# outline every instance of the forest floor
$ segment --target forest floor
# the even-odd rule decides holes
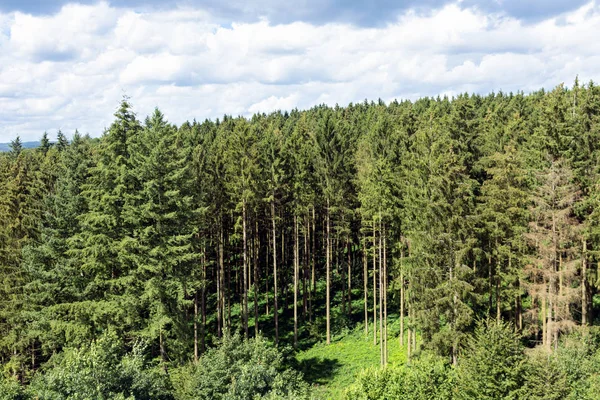
[[[316,398],[337,400],[343,398],[346,389],[351,385],[362,370],[380,365],[379,336],[375,345],[373,341],[373,327],[371,322],[367,336],[364,330],[364,305],[361,291],[353,289],[352,313],[348,314],[344,309],[340,291],[331,298],[334,305],[331,309],[331,324],[332,336],[330,345],[325,344],[325,302],[320,301],[314,305],[314,319],[309,323],[308,318],[299,323],[298,336],[298,348],[295,352],[296,368],[303,372],[305,380],[314,387]],[[388,314],[388,364],[403,364],[406,360],[406,347],[401,347],[399,341],[400,322],[397,314]],[[284,297],[279,300],[283,308],[279,318],[280,345],[293,353],[293,314],[290,303]],[[272,339],[275,335],[272,314],[264,314],[266,303],[264,294],[259,297],[259,308],[261,315],[259,319],[260,329],[264,336]],[[319,281],[317,285],[318,298],[322,300],[325,296],[325,282]],[[234,304],[232,308],[232,321],[239,321],[239,304]],[[250,315],[250,326],[254,326],[254,317]],[[369,320],[372,321],[372,311],[369,311]],[[235,328],[240,330],[241,326]]]
[[[369,327],[369,334],[365,335],[364,324],[359,324],[353,329],[333,335],[330,346],[323,342],[319,342],[308,348],[297,353],[297,358],[300,370],[303,371],[305,379],[314,386],[316,397],[322,399],[342,399],[345,391],[355,380],[358,375],[363,369],[380,365],[380,355],[379,344],[373,345],[373,336],[372,323]],[[403,364],[406,360],[406,348],[400,346],[398,334],[399,330],[399,321],[396,315],[390,315],[388,319],[388,358],[389,364]]]

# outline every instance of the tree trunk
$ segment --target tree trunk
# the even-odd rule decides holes
[[[547,347],[548,337],[548,325],[546,305],[547,303],[547,293],[543,293],[545,294],[540,298],[541,304],[542,326],[542,342],[544,347]],[[545,286],[544,290],[547,291],[547,289]]]
[[[587,293],[587,243],[586,239],[582,239],[582,256],[581,289],[582,301],[581,305],[582,313],[581,322],[582,326],[586,326],[588,324],[587,311],[588,308]]]
[[[500,275],[496,276],[496,315],[497,323],[499,324],[501,320],[501,307],[500,290],[499,286],[500,286]]]
[[[31,344],[31,367],[32,371],[35,371],[36,362],[35,351],[35,339]]]
[[[218,323],[218,337],[221,338],[223,330],[225,326],[225,297],[224,293],[225,289],[225,278],[224,255],[224,245],[223,222],[221,218],[221,222],[219,230],[218,248],[219,254],[219,276],[217,282],[217,291],[218,299],[217,303]]]
[[[287,275],[286,272],[287,261],[286,258],[287,254],[285,250],[285,226],[286,221],[283,215],[281,215],[281,227],[282,225],[281,234],[281,252],[280,265],[281,273],[279,278],[280,280],[280,286],[282,289],[283,302],[284,304],[283,311],[284,315],[288,309],[288,286],[286,280]]]
[[[200,350],[203,354],[205,352],[206,330],[206,291],[208,279],[207,276],[207,267],[206,246],[206,242],[204,242],[203,249],[203,275],[202,273],[203,279],[201,291],[201,324],[200,328],[201,332],[201,345]]]
[[[411,338],[412,332],[412,307],[409,301],[408,303],[408,317],[409,325],[407,331],[407,360],[410,364],[411,352],[411,342],[412,336]]]
[[[231,276],[232,270],[231,272],[233,261],[228,257],[227,268],[227,277],[226,296],[226,300],[227,314],[226,327],[229,332],[231,332]],[[229,237],[226,239],[229,240]]]
[[[199,352],[198,337],[198,294],[196,290],[194,297],[194,318],[193,322],[194,332],[194,363],[197,363],[198,361]]]
[[[331,256],[330,251],[331,244],[330,231],[330,202],[328,197],[327,202],[326,225],[326,343],[330,344],[331,340],[330,323],[330,266],[330,260]]]
[[[298,334],[298,313],[297,306],[298,284],[299,262],[299,242],[298,224],[297,217],[295,214],[294,219],[294,270],[294,277],[293,281],[294,287],[294,304],[293,308],[294,312],[294,348],[297,348]]]
[[[304,251],[303,256],[302,279],[303,307],[303,311],[302,316],[304,322],[306,321],[306,317],[308,312],[308,299],[307,288],[309,256],[308,249],[308,240],[307,242],[308,234],[308,226],[309,218],[307,212],[305,220],[305,225],[303,231],[303,237]]]
[[[488,290],[489,298],[488,311],[488,315],[492,316],[493,306],[493,267],[491,251],[491,241],[489,244],[490,247],[490,251],[488,255],[488,286],[489,286]]]
[[[452,300],[453,304],[453,310],[451,319],[450,324],[450,331],[453,332],[455,328],[455,322],[457,312],[456,311],[456,294],[454,290],[453,279],[454,265],[455,259],[450,266],[449,277],[449,283],[450,287],[453,292]],[[457,364],[457,345],[456,340],[453,336],[452,341],[452,363],[455,367]]]
[[[159,346],[161,361],[166,372],[166,352],[164,343],[162,327],[160,328],[159,329]]]
[[[518,282],[518,286],[517,305],[517,321],[518,325],[517,325],[519,332],[522,331],[523,327],[523,316],[522,311],[521,290],[521,282],[519,278]]]
[[[265,284],[265,290],[266,306],[265,313],[267,317],[269,314],[269,289],[268,284],[270,279],[269,272],[269,267],[265,268],[266,273]],[[267,233],[266,259],[266,261],[267,265],[268,263],[271,258],[270,250],[271,244],[271,230],[268,230]]]
[[[384,365],[384,338],[383,315],[383,291],[384,293],[383,276],[382,239],[381,218],[380,214],[379,223],[379,233],[380,231],[379,240],[379,331],[380,353],[380,361],[381,365]]]
[[[247,238],[246,215],[246,201],[244,198],[242,206],[242,214],[243,236],[243,320],[244,332],[245,338],[248,338],[248,275],[248,271]]]
[[[368,264],[367,255],[366,238],[363,234],[363,284],[364,306],[364,321],[365,335],[368,336]]]
[[[387,264],[386,232],[385,223],[383,226],[383,286],[384,300],[383,304],[384,316],[384,365],[387,365],[388,355],[387,315],[387,287],[388,289]]]
[[[405,291],[404,288],[405,284],[404,279],[404,268],[403,261],[404,251],[401,247],[400,260],[400,346],[404,346],[404,322],[405,308],[404,310],[405,303],[404,299],[405,295]]]
[[[278,296],[277,273],[277,255],[276,232],[275,210],[274,197],[274,192],[273,195],[273,199],[271,203],[272,229],[273,258],[274,290],[274,312],[275,334],[275,343],[277,346],[279,340],[278,321]]]
[[[258,262],[260,243],[258,221],[255,221],[255,227],[253,260],[254,280],[253,284],[254,300],[254,319],[255,333],[255,337],[258,336],[259,332],[258,302],[259,280]]]
[[[376,230],[375,219],[373,219],[372,229],[373,233],[373,246],[372,250],[373,254],[373,279],[372,277],[373,283],[373,320],[374,324],[373,333],[373,344],[377,346],[377,282],[377,278],[376,267],[377,263],[376,250]]]
[[[351,253],[352,247],[350,241],[349,236],[347,236],[347,285],[348,307],[348,315],[351,316],[352,314],[352,303],[351,288],[352,260]]]
[[[316,239],[317,241],[316,232],[316,225],[315,208],[313,205],[312,210],[312,240],[311,263],[312,268],[311,275],[311,286],[312,300],[309,315],[312,322],[313,314],[313,304],[316,297],[316,258],[315,260],[316,254]]]

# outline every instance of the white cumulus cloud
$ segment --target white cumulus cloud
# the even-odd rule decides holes
[[[264,18],[254,22],[232,21],[226,25],[207,10],[186,7],[170,10],[142,11],[115,7],[103,2],[92,5],[69,4],[53,15],[31,15],[20,12],[0,14],[0,142],[7,142],[19,134],[25,140],[38,139],[44,131],[55,132],[60,129],[70,134],[76,129],[98,137],[108,125],[123,93],[129,95],[141,119],[158,105],[174,124],[193,119],[215,118],[227,114],[248,116],[253,113],[309,107],[322,103],[343,105],[364,100],[416,98],[420,96],[474,92],[532,90],[551,87],[562,82],[571,83],[577,74],[583,80],[600,79],[600,8],[592,1],[575,10],[536,22],[522,21],[506,14],[491,14],[458,1],[427,12],[408,10],[383,27],[362,27],[344,23],[313,24],[306,22],[274,23]]]

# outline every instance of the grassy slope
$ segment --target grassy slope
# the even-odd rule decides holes
[[[369,335],[365,336],[363,322],[363,309],[362,292],[353,289],[352,316],[348,317],[341,309],[342,302],[339,291],[335,294],[332,304],[332,344],[325,345],[325,306],[324,302],[325,282],[318,281],[317,288],[319,302],[314,305],[314,324],[299,322],[299,348],[296,354],[297,366],[304,374],[305,379],[314,386],[317,399],[342,399],[346,388],[354,382],[355,378],[363,369],[380,365],[380,355],[379,344],[373,345],[372,323],[369,327]],[[399,341],[399,322],[397,314],[389,314],[388,319],[388,364],[404,363],[406,359],[406,347],[401,348]],[[286,309],[284,297],[280,297],[279,302],[281,309],[279,320],[280,332],[280,346],[291,348],[293,341],[293,317],[291,302]],[[274,338],[273,310],[266,316],[265,294],[261,293],[258,298],[259,302],[259,330],[268,338]],[[232,318],[233,330],[241,331],[240,303],[232,302]],[[252,336],[254,330],[253,305],[253,294],[249,293],[249,331]],[[369,319],[372,320],[372,311],[369,307]],[[211,324],[213,316],[209,316],[209,322]],[[268,294],[271,302],[273,293]],[[392,303],[387,305],[392,311]]]
[[[354,330],[334,336],[330,345],[320,342],[296,355],[307,380],[315,386],[315,391],[318,398],[327,399],[341,399],[347,387],[353,383],[358,373],[365,368],[379,365],[380,361],[379,345],[373,345],[372,325],[369,330],[369,335],[365,337],[364,326],[359,325]],[[388,359],[390,364],[404,363],[406,358],[406,349],[400,346],[398,335],[399,329],[399,323],[396,316],[391,316],[388,325]]]

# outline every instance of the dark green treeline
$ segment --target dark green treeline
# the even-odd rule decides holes
[[[141,122],[124,99],[111,126],[99,140],[76,134],[69,143],[62,134],[52,145],[45,135],[38,150],[22,150],[17,138],[10,152],[0,156],[0,364],[23,380],[65,346],[83,345],[111,330],[129,345],[144,339],[152,356],[169,366],[196,359],[226,329],[254,337],[261,330],[268,338],[293,344],[310,334],[327,341],[344,321],[369,321],[364,330],[381,346],[382,364],[387,356],[387,313],[403,315],[400,339],[410,354],[418,345],[430,348],[456,362],[478,319],[490,317],[510,324],[529,344],[554,348],[562,334],[599,320],[600,180],[600,87],[575,83],[570,90],[562,85],[549,92],[478,95],[396,102],[351,104],[347,107],[318,106],[309,110],[258,114],[249,119],[226,116],[218,120],[171,125],[158,110]]]

